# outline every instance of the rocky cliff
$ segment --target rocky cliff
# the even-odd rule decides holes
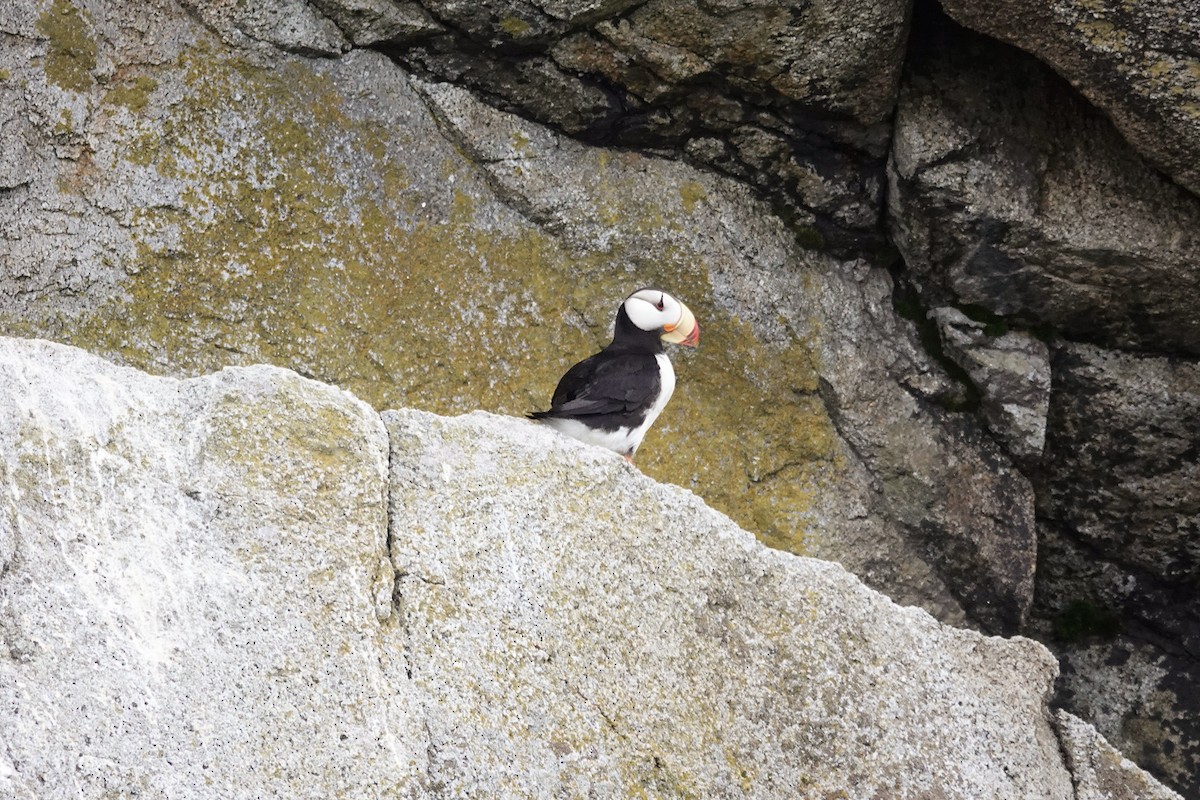
[[[2,339],[0,360],[0,791],[16,800],[87,797],[722,797],[1169,798],[1175,796],[1114,751],[1085,722],[1046,707],[1057,666],[1048,651],[1028,638],[1000,639],[942,625],[918,609],[899,607],[834,564],[770,550],[687,490],[654,482],[609,452],[579,444],[527,421],[481,413],[449,418],[412,410],[377,412],[342,390],[272,367],[233,368],[190,381],[153,377],[50,342]]]
[[[543,405],[560,372],[605,341],[615,305],[635,285],[664,284],[698,312],[705,346],[676,358],[681,388],[638,456],[647,476],[687,487],[773,548],[839,562],[873,588],[957,627],[1042,639],[1060,660],[1055,699],[1171,785],[1200,798],[1200,609],[1196,597],[1200,516],[1200,319],[1196,318],[1200,72],[1194,0],[1023,3],[646,0],[605,2],[412,0],[21,0],[0,4],[0,334],[60,340],[155,374],[186,379],[233,365],[273,364],[354,392],[373,406],[456,414],[480,409],[512,416]]]

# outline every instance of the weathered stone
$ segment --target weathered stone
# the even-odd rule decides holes
[[[1152,774],[1191,798],[1195,794],[1200,752],[1196,743],[1196,720],[1200,715],[1200,705],[1194,692],[1200,676],[1195,657],[1176,648],[1163,646],[1165,637],[1143,624],[1133,623],[1133,635],[1121,635],[1114,639],[1095,637],[1066,646],[1055,644],[1063,671],[1057,702],[1095,721],[1096,728],[1112,737],[1110,742]],[[1196,622],[1193,616],[1193,641]]]
[[[1063,752],[1073,777],[1076,800],[1164,800],[1178,796],[1157,783],[1100,737],[1092,726],[1061,710],[1055,713],[1054,724],[1063,743]]]
[[[33,134],[32,127],[22,114],[23,105],[16,91],[0,89],[0,142],[4,143],[0,151],[0,191],[10,190],[28,183],[32,180],[31,165],[33,157],[31,141]]]
[[[319,56],[336,55],[349,49],[349,43],[335,24],[320,13],[307,0],[274,0],[264,3],[223,0],[178,0],[184,5],[195,12],[204,22],[232,43],[244,44],[247,39],[266,43],[294,53]]]
[[[1039,483],[1039,513],[1104,557],[1140,567],[1169,581],[1195,581],[1200,571],[1200,364],[1170,358],[1138,357],[1086,345],[1057,346],[1053,359],[1055,389],[1051,403],[1048,440],[1043,467],[1046,478]]]
[[[689,0],[589,4],[570,14],[561,8],[500,0],[493,3],[438,2],[426,4],[436,18],[453,27],[453,34],[380,46],[407,66],[479,91],[498,107],[519,112],[591,142],[682,152],[710,167],[752,183],[793,221],[803,242],[848,253],[859,247],[878,248],[883,181],[882,164],[906,31],[909,3],[887,0],[854,6],[825,2],[711,4]]]
[[[406,41],[444,32],[446,28],[434,19],[419,3],[400,0],[312,0],[313,4],[322,11],[355,46],[366,46],[381,42],[393,42]]]
[[[650,476],[686,485],[777,547],[838,560],[900,601],[922,605],[941,619],[998,630],[1014,630],[1029,603],[1034,547],[1029,485],[1011,472],[991,472],[1004,458],[972,422],[930,408],[955,389],[920,350],[911,327],[895,318],[886,271],[801,249],[780,219],[737,182],[663,159],[587,147],[545,127],[488,107],[465,90],[411,78],[378,53],[358,50],[338,59],[310,59],[261,48],[228,47],[170,6],[143,15],[119,5],[102,21],[97,63],[109,63],[113,77],[89,94],[52,88],[37,59],[38,37],[0,56],[28,90],[23,99],[37,138],[29,187],[0,197],[0,229],[13,245],[0,253],[0,321],[8,332],[62,339],[151,370],[193,376],[228,365],[269,361],[352,390],[378,407],[416,405],[445,414],[482,408],[516,415],[543,405],[564,368],[606,343],[616,304],[635,286],[658,283],[682,296],[701,318],[705,340],[698,352],[677,355],[680,389],[638,456]],[[47,143],[78,146],[81,158],[59,158]],[[70,132],[54,134],[54,121],[72,106]]]
[[[1019,463],[1034,464],[1041,455],[1045,440],[1046,417],[1050,398],[1051,378],[1048,349],[1045,343],[1030,334],[1019,331],[990,332],[988,323],[974,320],[953,307],[939,307],[928,314],[936,322],[944,353],[967,373],[974,386],[982,396],[982,410],[990,430]]]
[[[380,797],[403,789],[406,771],[426,757],[418,717],[391,685],[378,640],[393,586],[386,541],[387,439],[377,414],[350,395],[277,368],[253,367],[182,382],[118,368],[61,344],[0,339],[0,795],[17,800],[126,797]]]
[[[271,367],[236,368],[187,381],[151,377],[48,342],[2,339],[0,354],[0,791],[16,800],[127,796],[312,798],[692,795],[772,798],[849,795],[959,798],[1076,797],[1046,705],[1056,668],[1046,649],[1027,639],[1004,640],[942,626],[918,609],[900,608],[833,564],[769,550],[686,490],[654,483],[608,451],[586,446],[524,420],[478,413],[454,419],[408,410],[379,415],[346,393]],[[1111,755],[1103,741],[1073,736],[1075,762],[1092,765]],[[1130,767],[1124,787],[1158,787]]]
[[[833,565],[766,550],[683,490],[656,485],[611,454],[524,423],[479,413],[453,419],[405,410],[383,414],[392,438],[392,543],[410,689],[430,713],[431,778],[449,795],[662,794],[703,796],[803,796],[1073,797],[1041,702],[1055,668],[1041,647],[1026,639],[1002,640],[939,626],[923,612],[896,607]],[[1007,721],[998,729],[985,720],[999,706]],[[909,718],[920,721],[915,737],[905,730]],[[894,617],[904,622],[884,630],[878,626]]]
[[[908,2],[859,4],[591,0],[579,2],[323,0],[252,3],[198,0],[139,3],[24,0],[0,5],[0,330],[63,339],[156,371],[192,376],[231,363],[275,362],[355,390],[377,406],[414,405],[447,413],[482,408],[516,414],[541,404],[561,370],[605,341],[614,305],[634,284],[663,283],[701,312],[705,347],[677,358],[682,388],[643,452],[640,469],[690,487],[776,547],[839,560],[877,587],[954,623],[1007,632],[1026,624],[1034,562],[1031,486],[993,437],[1030,472],[1038,419],[1006,438],[1001,398],[1021,391],[1011,371],[989,372],[995,349],[979,348],[975,330],[949,325],[943,350],[976,377],[992,437],[963,408],[964,388],[921,351],[914,328],[896,317],[888,274],[856,258],[877,245],[884,157]],[[914,278],[930,307],[951,303],[996,328],[996,313],[1119,347],[1195,353],[1195,199],[1143,167],[1100,117],[1056,81],[1008,56],[934,54],[920,41],[894,163],[919,166],[892,195],[908,203],[893,222]],[[1182,786],[1194,775],[1196,607],[1185,580],[1157,575],[1164,553],[1135,531],[1126,555],[1113,535],[1133,501],[1100,495],[1088,511],[1083,484],[1059,492],[1054,521],[1042,514],[1039,605],[1030,628],[1050,638],[1082,616],[1087,645],[1062,645],[1064,698],[1132,754]],[[577,136],[640,149],[598,150],[480,104],[478,97]],[[1011,85],[997,93],[999,112],[979,113],[995,77],[1030,79],[1032,101]],[[755,188],[775,212],[734,182],[645,154],[679,154]],[[416,81],[375,52],[340,53],[370,45],[425,75]],[[1078,518],[1098,530],[1099,551],[1069,529]],[[1062,404],[1078,419],[1101,419],[1078,396]],[[1166,422],[1166,451],[1178,446],[1180,420]],[[1156,521],[1190,520],[1185,503]],[[1172,501],[1161,492],[1144,505],[1159,512]],[[1134,487],[1152,495],[1159,486],[1143,474]],[[1085,452],[1078,480],[1097,474]],[[1188,475],[1167,471],[1170,490]]]
[[[1013,3],[1006,0],[942,0],[943,8],[961,23],[1029,51],[1054,68],[1113,120],[1127,140],[1161,169],[1195,193],[1200,194],[1200,48],[1200,3],[1195,0],[1062,0],[1052,3],[1029,0]]]
[[[1045,457],[1041,464],[1025,461],[1038,491],[1039,557],[1033,630],[1052,642],[1063,660],[1062,703],[1089,721],[1143,765],[1190,793],[1197,791],[1198,709],[1194,697],[1200,613],[1194,595],[1200,475],[1195,367],[1188,359],[1200,353],[1200,318],[1193,298],[1200,292],[1200,201],[1151,169],[1102,117],[1056,76],[1024,54],[965,32],[935,15],[921,15],[901,94],[891,166],[891,223],[911,276],[928,306],[957,305],[994,326],[1023,325],[1120,348],[1175,353],[1176,357],[1142,357],[1061,341],[1052,357],[1053,392],[1046,423]],[[994,376],[977,383],[985,400],[998,387]]]
[[[816,394],[839,437],[820,486],[802,506],[835,535],[822,535],[805,523],[804,552],[838,560],[897,597],[926,606],[943,619],[974,622],[994,631],[1014,631],[1023,620],[1031,599],[1035,546],[1031,489],[969,419],[928,407],[951,390],[947,379],[915,345],[912,330],[892,312],[887,273],[864,264],[842,265],[801,252],[779,231],[778,221],[741,212],[727,183],[696,183],[697,196],[722,223],[718,232],[704,226],[679,230],[678,249],[705,254],[716,319],[727,312],[748,325],[717,345],[721,358],[743,370],[747,365],[737,343],[749,337],[789,349],[795,337],[813,347],[813,371],[802,385],[794,382],[764,390],[765,397]],[[487,171],[492,187],[512,205],[577,248],[607,248],[619,236],[631,253],[654,253],[661,234],[637,222],[629,205],[623,211],[629,223],[613,229],[605,200],[588,190],[586,181],[564,182],[563,171],[570,164],[586,173],[603,169],[604,157],[537,126],[478,103],[465,89],[424,83],[420,88],[459,147]],[[778,436],[796,425],[794,413],[783,409],[753,426],[767,435],[751,439],[746,423],[729,421],[740,447],[748,445],[748,490],[803,476],[808,470],[777,449]],[[728,419],[727,389],[718,389],[717,403],[701,407],[705,419]],[[763,524],[777,530],[779,514],[795,514],[801,506],[780,505]],[[680,184],[697,173],[679,171],[666,182]],[[755,253],[751,269],[739,267],[744,251]],[[724,449],[710,442],[707,453]],[[772,533],[765,540],[782,545]]]
[[[1062,658],[1061,701],[1074,713],[1085,718],[1142,765],[1189,794],[1200,789],[1200,701],[1194,690],[1200,678],[1200,606],[1194,588],[1200,569],[1200,458],[1200,366],[1176,359],[1132,356],[1090,346],[1061,344],[1052,357],[1054,378],[1045,455],[1037,487],[1040,524],[1035,626]]]
[[[1200,294],[1200,201],[1147,166],[1100,114],[1086,105],[1069,86],[1031,58],[931,15],[920,18],[900,99],[890,166],[889,225],[927,305],[973,305],[1028,326],[1049,326],[1071,337],[1123,348],[1150,349],[1200,354],[1200,319],[1193,298]]]

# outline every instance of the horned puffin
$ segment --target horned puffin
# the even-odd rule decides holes
[[[616,317],[612,342],[599,352],[572,366],[561,378],[554,392],[549,410],[530,412],[527,417],[540,421],[571,437],[615,451],[631,462],[644,437],[672,396],[676,382],[674,370],[664,350],[664,342],[695,347],[699,340],[699,327],[692,312],[672,295],[656,288],[641,288],[621,302]]]

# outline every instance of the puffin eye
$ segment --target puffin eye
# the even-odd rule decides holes
[[[664,296],[660,295],[659,301],[655,304],[655,308],[659,311],[664,311]]]

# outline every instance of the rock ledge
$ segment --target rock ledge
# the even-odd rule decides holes
[[[46,341],[0,339],[0,790],[7,797],[338,797],[583,796],[727,797],[866,796],[977,798],[1172,797],[1077,721],[1045,707],[1056,665],[1040,644],[952,629],[869,590],[837,565],[770,551],[687,491],[653,482],[615,457],[520,420],[478,413],[452,419],[408,410],[378,414],[353,396],[274,367],[235,368],[191,381],[152,377]]]

